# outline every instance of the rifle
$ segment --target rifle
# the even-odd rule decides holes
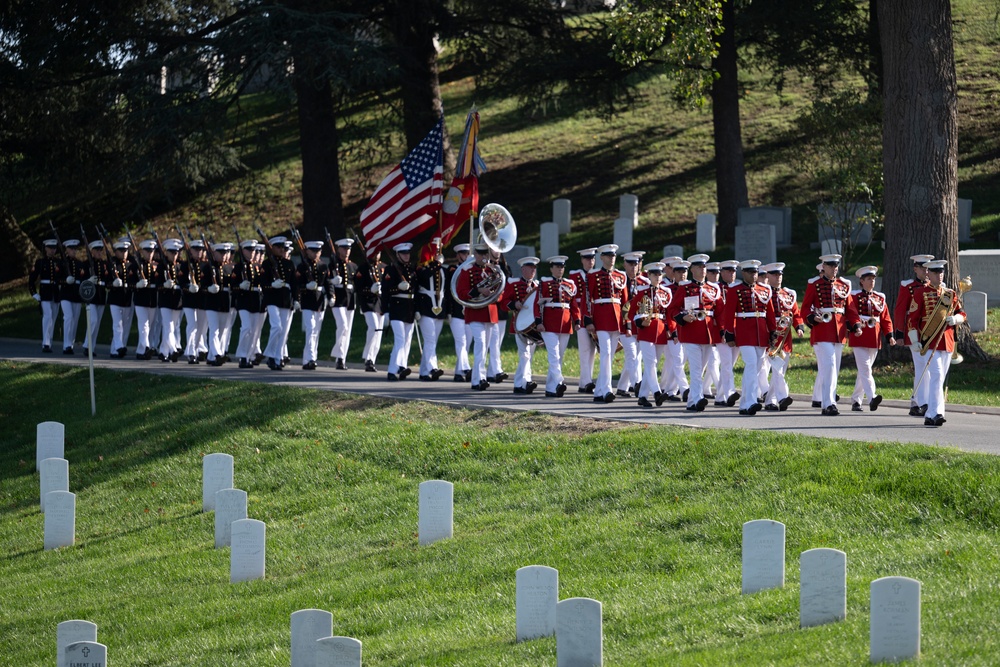
[[[242,241],[239,233],[237,228],[235,224],[233,224],[233,232],[234,230],[237,246],[235,253],[240,264],[242,267],[245,263],[242,254]]]
[[[47,220],[51,230],[57,243],[57,247],[59,251],[59,256],[65,273],[68,278],[70,274],[63,244],[55,227],[51,220]]]
[[[149,229],[151,234],[156,244],[156,251],[159,256],[160,260],[163,264],[167,264],[168,260],[164,254],[163,248],[157,233],[150,222]]]
[[[144,275],[142,269],[142,259],[139,251],[140,249],[133,237],[130,229],[126,226],[125,228],[126,234],[131,245],[135,250],[135,256],[137,268],[137,271],[141,279],[148,281],[148,276]]]
[[[82,224],[80,224],[81,238],[85,247],[92,279],[96,282],[98,278],[94,261],[92,254],[91,255],[89,244],[86,233]]]
[[[275,277],[279,275],[279,270],[273,247],[266,235],[259,226],[255,226],[255,231],[257,232],[268,251]]]
[[[298,231],[289,223],[289,229],[290,235],[295,242],[299,250],[301,256],[305,259],[305,248],[304,243]]]
[[[194,262],[193,255],[191,248],[185,236],[181,231],[178,225],[174,224],[174,228],[182,242],[189,264]]]
[[[216,264],[214,256],[214,251],[211,247],[206,240],[205,234],[203,229],[199,228],[201,241],[205,245],[206,253],[208,258],[208,262],[214,271]]]

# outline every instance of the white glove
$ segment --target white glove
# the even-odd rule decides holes
[[[138,289],[142,289],[147,287],[148,285],[148,281],[144,279],[138,280],[135,286]]]
[[[919,344],[919,334],[915,329],[908,332],[908,338],[911,344],[915,346]]]
[[[197,284],[193,283],[189,286],[189,292],[193,294],[194,294],[198,293],[200,288]]]
[[[351,291],[355,290],[354,289],[354,285],[352,284],[347,284],[346,286],[346,290]]]
[[[336,287],[340,287],[343,283],[343,279],[338,275],[331,280],[332,284]]]
[[[116,278],[112,283],[112,286],[116,288],[120,288],[123,286],[123,282],[120,278]]]
[[[73,276],[70,276],[66,278],[66,284],[71,285],[75,284],[76,280]]]
[[[372,285],[371,290],[370,290],[373,295],[379,295],[381,291],[381,285],[380,283],[376,283]]]
[[[220,290],[219,286],[213,284],[213,285],[208,286],[207,291],[212,294],[217,294]]]
[[[300,302],[296,301],[294,302],[293,303],[293,312],[300,312],[301,310],[301,306]]]
[[[174,281],[170,280],[171,279],[166,279],[163,284],[163,288],[166,289],[172,289],[174,286]]]
[[[309,282],[305,285],[306,289],[312,291],[317,290],[318,285],[316,281],[314,280]]]
[[[34,300],[36,300],[36,302],[40,302],[41,300],[40,294],[36,293],[31,295]]]
[[[271,285],[272,288],[279,289],[284,287],[286,283],[282,280],[280,279],[276,279],[278,280],[273,281]]]
[[[963,323],[965,321],[965,317],[959,314],[946,317],[945,321],[947,325],[952,326]]]
[[[242,281],[238,287],[242,290],[249,290],[251,287],[251,282],[247,280]]]
[[[407,281],[403,281],[398,284],[398,289],[403,292],[409,291],[410,287],[410,283],[407,282]]]

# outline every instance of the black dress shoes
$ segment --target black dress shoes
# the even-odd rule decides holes
[[[778,402],[779,411],[786,411],[791,404],[793,403],[793,399],[790,397],[786,397]]]
[[[399,377],[395,374],[390,372],[388,373],[387,374],[387,381],[394,382],[399,381]]]
[[[738,401],[740,400],[741,396],[740,392],[734,392],[726,401],[727,407],[731,407],[735,406]]]
[[[444,371],[440,369],[433,369],[430,374],[431,380],[436,381],[440,379],[444,375]]]
[[[314,370],[318,367],[317,366],[315,361],[310,361],[302,365],[303,370]]]
[[[869,407],[869,411],[876,411],[883,399],[883,395],[875,395],[870,402]]]
[[[836,416],[840,414],[838,408],[834,403],[829,406],[825,407],[822,411],[822,415],[827,416]]]
[[[404,379],[409,376],[412,372],[410,368],[404,368],[399,371],[398,375],[400,380]]]
[[[652,408],[653,404],[645,397],[640,397],[636,403],[641,407]]]

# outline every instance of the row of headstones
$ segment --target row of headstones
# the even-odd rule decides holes
[[[870,587],[870,658],[872,662],[895,661],[920,657],[921,586],[919,581],[907,577],[889,576],[872,581]],[[844,620],[846,616],[846,554],[838,549],[816,548],[800,553],[800,627],[811,627]],[[744,523],[742,537],[742,595],[784,586],[785,547],[785,525],[779,522],[770,520],[757,520]]]
[[[202,512],[214,512],[214,545],[217,550],[230,546],[230,582],[235,583],[265,578],[266,569],[266,524],[262,521],[248,518],[248,496],[246,491],[234,487],[235,479],[235,460],[230,454],[214,453],[203,457],[202,474],[203,479],[202,498]]]
[[[66,546],[72,546],[75,542],[75,494],[69,492],[69,464],[65,457],[65,429],[63,424],[56,422],[43,422],[36,425],[36,468],[39,473],[39,489],[40,511],[44,514],[43,541],[44,551]]]

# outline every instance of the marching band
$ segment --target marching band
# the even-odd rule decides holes
[[[706,253],[644,264],[640,251],[624,254],[624,271],[616,267],[618,246],[611,244],[578,250],[581,268],[567,271],[568,256],[520,258],[520,276],[508,277],[491,243],[455,245],[457,264],[446,264],[438,239],[432,241],[431,258],[417,267],[411,260],[411,243],[395,244],[386,263],[377,251],[361,266],[349,260],[353,239],[302,242],[292,231],[301,255],[296,263],[291,257],[292,241],[284,237],[213,244],[185,239],[143,240],[135,256],[131,238],[93,242],[48,240],[29,277],[29,292],[42,308],[42,352],[51,353],[56,317],[63,315],[63,354],[73,354],[82,306],[80,283],[92,282],[93,298],[87,303],[93,335],[106,308],[112,319],[111,357],[125,358],[133,316],[139,333],[134,357],[220,366],[228,362],[233,322],[240,320],[236,356],[241,370],[262,364],[278,372],[289,362],[287,343],[295,312],[301,312],[303,370],[317,368],[319,336],[327,308],[335,314],[336,334],[330,357],[337,369],[346,369],[355,309],[361,309],[367,330],[362,356],[366,372],[374,372],[384,329],[392,331],[393,347],[386,370],[388,381],[403,381],[409,374],[410,346],[416,332],[420,349],[419,380],[436,381],[445,374],[438,361],[438,339],[448,321],[457,353],[453,379],[481,392],[507,378],[500,364],[500,311],[504,311],[519,352],[512,392],[530,395],[536,388],[530,362],[540,346],[548,357],[544,397],[561,399],[567,390],[563,367],[571,337],[575,332],[580,363],[578,392],[592,393],[595,404],[633,396],[641,408],[654,408],[670,400],[683,401],[687,411],[701,412],[708,406],[738,408],[740,416],[787,409],[791,405],[787,377],[794,336],[803,337],[808,326],[818,368],[812,405],[826,416],[837,416],[837,381],[844,344],[849,345],[859,370],[851,398],[851,411],[876,411],[882,401],[871,369],[881,345],[909,345],[915,369],[910,412],[932,427],[945,424],[945,382],[955,349],[955,327],[965,321],[961,295],[970,285],[949,288],[944,280],[946,262],[925,254],[911,256],[915,277],[901,282],[894,313],[890,314],[885,294],[874,289],[879,268],[866,265],[855,272],[858,288],[840,275],[841,255],[823,255],[799,305],[795,291],[783,285],[784,263],[761,264],[758,260],[712,262]],[[616,389],[611,382],[617,350],[622,349],[622,369]],[[736,389],[734,365],[743,358],[742,386]],[[262,350],[261,339],[265,320],[271,324]],[[549,275],[538,278],[540,264]],[[325,261],[326,247],[335,254]]]

